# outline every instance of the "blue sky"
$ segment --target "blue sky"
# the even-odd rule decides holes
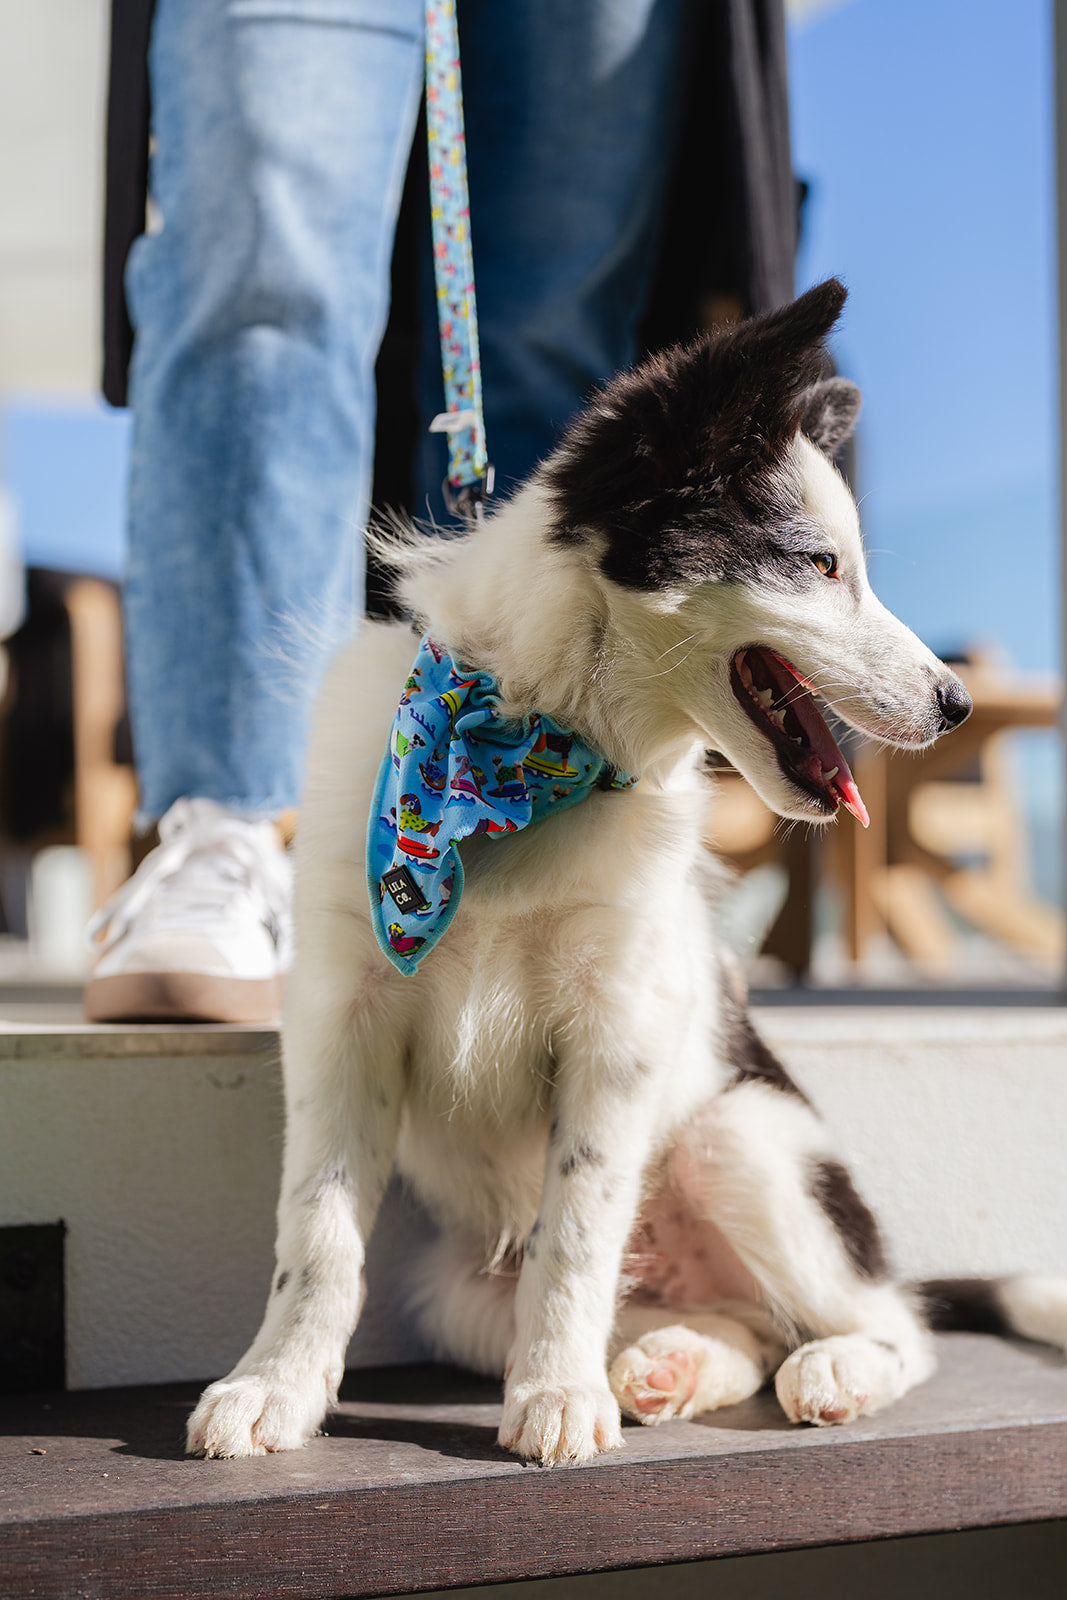
[[[860,489],[875,587],[937,649],[977,642],[1001,647],[1018,666],[1049,670],[1059,666],[1051,47],[1051,12],[1046,0],[849,0],[790,30],[795,167],[812,185],[798,275],[799,287],[837,272],[852,291],[837,349],[840,366],[864,388]]]
[[[1057,404],[1051,0],[845,0],[790,30],[790,65],[795,168],[812,185],[798,272],[798,288],[838,273],[852,291],[836,350],[841,369],[864,387],[859,484],[872,578],[881,598],[939,652],[977,644],[1019,668],[1061,670],[1061,598],[1057,477]],[[1053,733],[1015,735],[1019,789],[1027,811],[1035,888],[1059,901],[1062,882],[1063,754]]]
[[[15,396],[0,408],[0,468],[17,501],[20,532],[28,564],[118,579],[123,567],[125,478],[129,431],[129,414],[112,410],[101,401],[50,400],[46,397]]]

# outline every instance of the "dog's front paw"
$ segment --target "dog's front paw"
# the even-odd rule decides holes
[[[524,1458],[547,1466],[588,1461],[600,1452],[621,1447],[622,1438],[618,1403],[605,1383],[551,1387],[520,1383],[508,1388],[498,1437],[501,1445]]]
[[[252,1372],[241,1375],[234,1374],[207,1387],[187,1425],[187,1452],[197,1456],[233,1458],[301,1448],[318,1431],[331,1397],[326,1383],[319,1384],[312,1393],[306,1385],[282,1382],[277,1375]]]
[[[848,1422],[859,1416],[875,1413],[903,1392],[900,1359],[891,1348],[862,1335],[841,1335],[810,1343],[793,1352],[778,1370],[775,1382],[777,1396],[789,1421],[827,1425]]]

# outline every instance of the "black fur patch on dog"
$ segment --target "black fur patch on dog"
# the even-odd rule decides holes
[[[812,388],[826,371],[825,339],[843,307],[847,291],[833,278],[786,307],[655,356],[607,385],[574,422],[561,447],[541,471],[556,511],[552,538],[563,544],[579,544],[592,532],[602,540],[601,569],[614,581],[628,588],[654,590],[677,583],[759,576],[788,584],[810,576],[796,558],[811,547],[796,482],[785,453],[808,413],[839,438],[846,402],[843,392],[826,396],[830,411],[814,402]]]
[[[1002,1306],[996,1283],[982,1279],[942,1279],[926,1281],[920,1285],[928,1326],[935,1331],[968,1331],[986,1333],[1002,1337],[1011,1333],[1012,1329]]]
[[[759,1036],[747,1015],[741,1014],[733,1024],[728,1048],[737,1083],[759,1081],[785,1094],[793,1096],[810,1105],[808,1098],[788,1073],[782,1064]]]
[[[856,1190],[847,1169],[836,1161],[824,1160],[816,1164],[811,1181],[811,1193],[835,1228],[852,1266],[861,1276],[873,1280],[883,1279],[888,1274],[888,1264],[877,1223],[873,1215]]]
[[[724,1038],[727,1060],[734,1073],[731,1087],[748,1082],[759,1082],[811,1105],[808,1098],[758,1034],[747,1012],[735,994],[728,975],[723,973],[721,985],[721,1002]]]

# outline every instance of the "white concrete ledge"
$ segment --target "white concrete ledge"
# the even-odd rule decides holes
[[[886,1004],[876,992],[806,991],[803,1001],[777,1000],[770,1004],[755,1003],[753,1013],[764,1035],[783,1049],[813,1041],[900,1044],[909,1048],[933,1040],[1001,1039],[1006,1042],[1038,1039],[1067,1041],[1067,999],[1060,1004],[1054,994],[1026,990],[1015,999],[998,995],[996,1002],[969,1003],[964,994],[945,1004],[935,992],[910,991]],[[0,1061],[42,1058],[69,1060],[168,1056],[279,1055],[279,1029],[257,1025],[194,1023],[100,1024],[46,1020],[47,1005],[36,1009],[33,1020],[4,1020],[0,1004]]]
[[[259,1055],[279,1057],[279,1030],[252,1025],[208,1024],[111,1024],[12,1022],[0,1021],[0,1061],[40,1059],[73,1061],[166,1057],[238,1056]]]

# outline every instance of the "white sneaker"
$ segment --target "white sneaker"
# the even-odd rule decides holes
[[[272,821],[251,821],[207,799],[180,799],[159,822],[160,844],[89,923],[88,936],[99,957],[84,994],[84,1011],[88,1021],[171,1019],[264,1023],[277,1019],[290,952],[291,868]]]

